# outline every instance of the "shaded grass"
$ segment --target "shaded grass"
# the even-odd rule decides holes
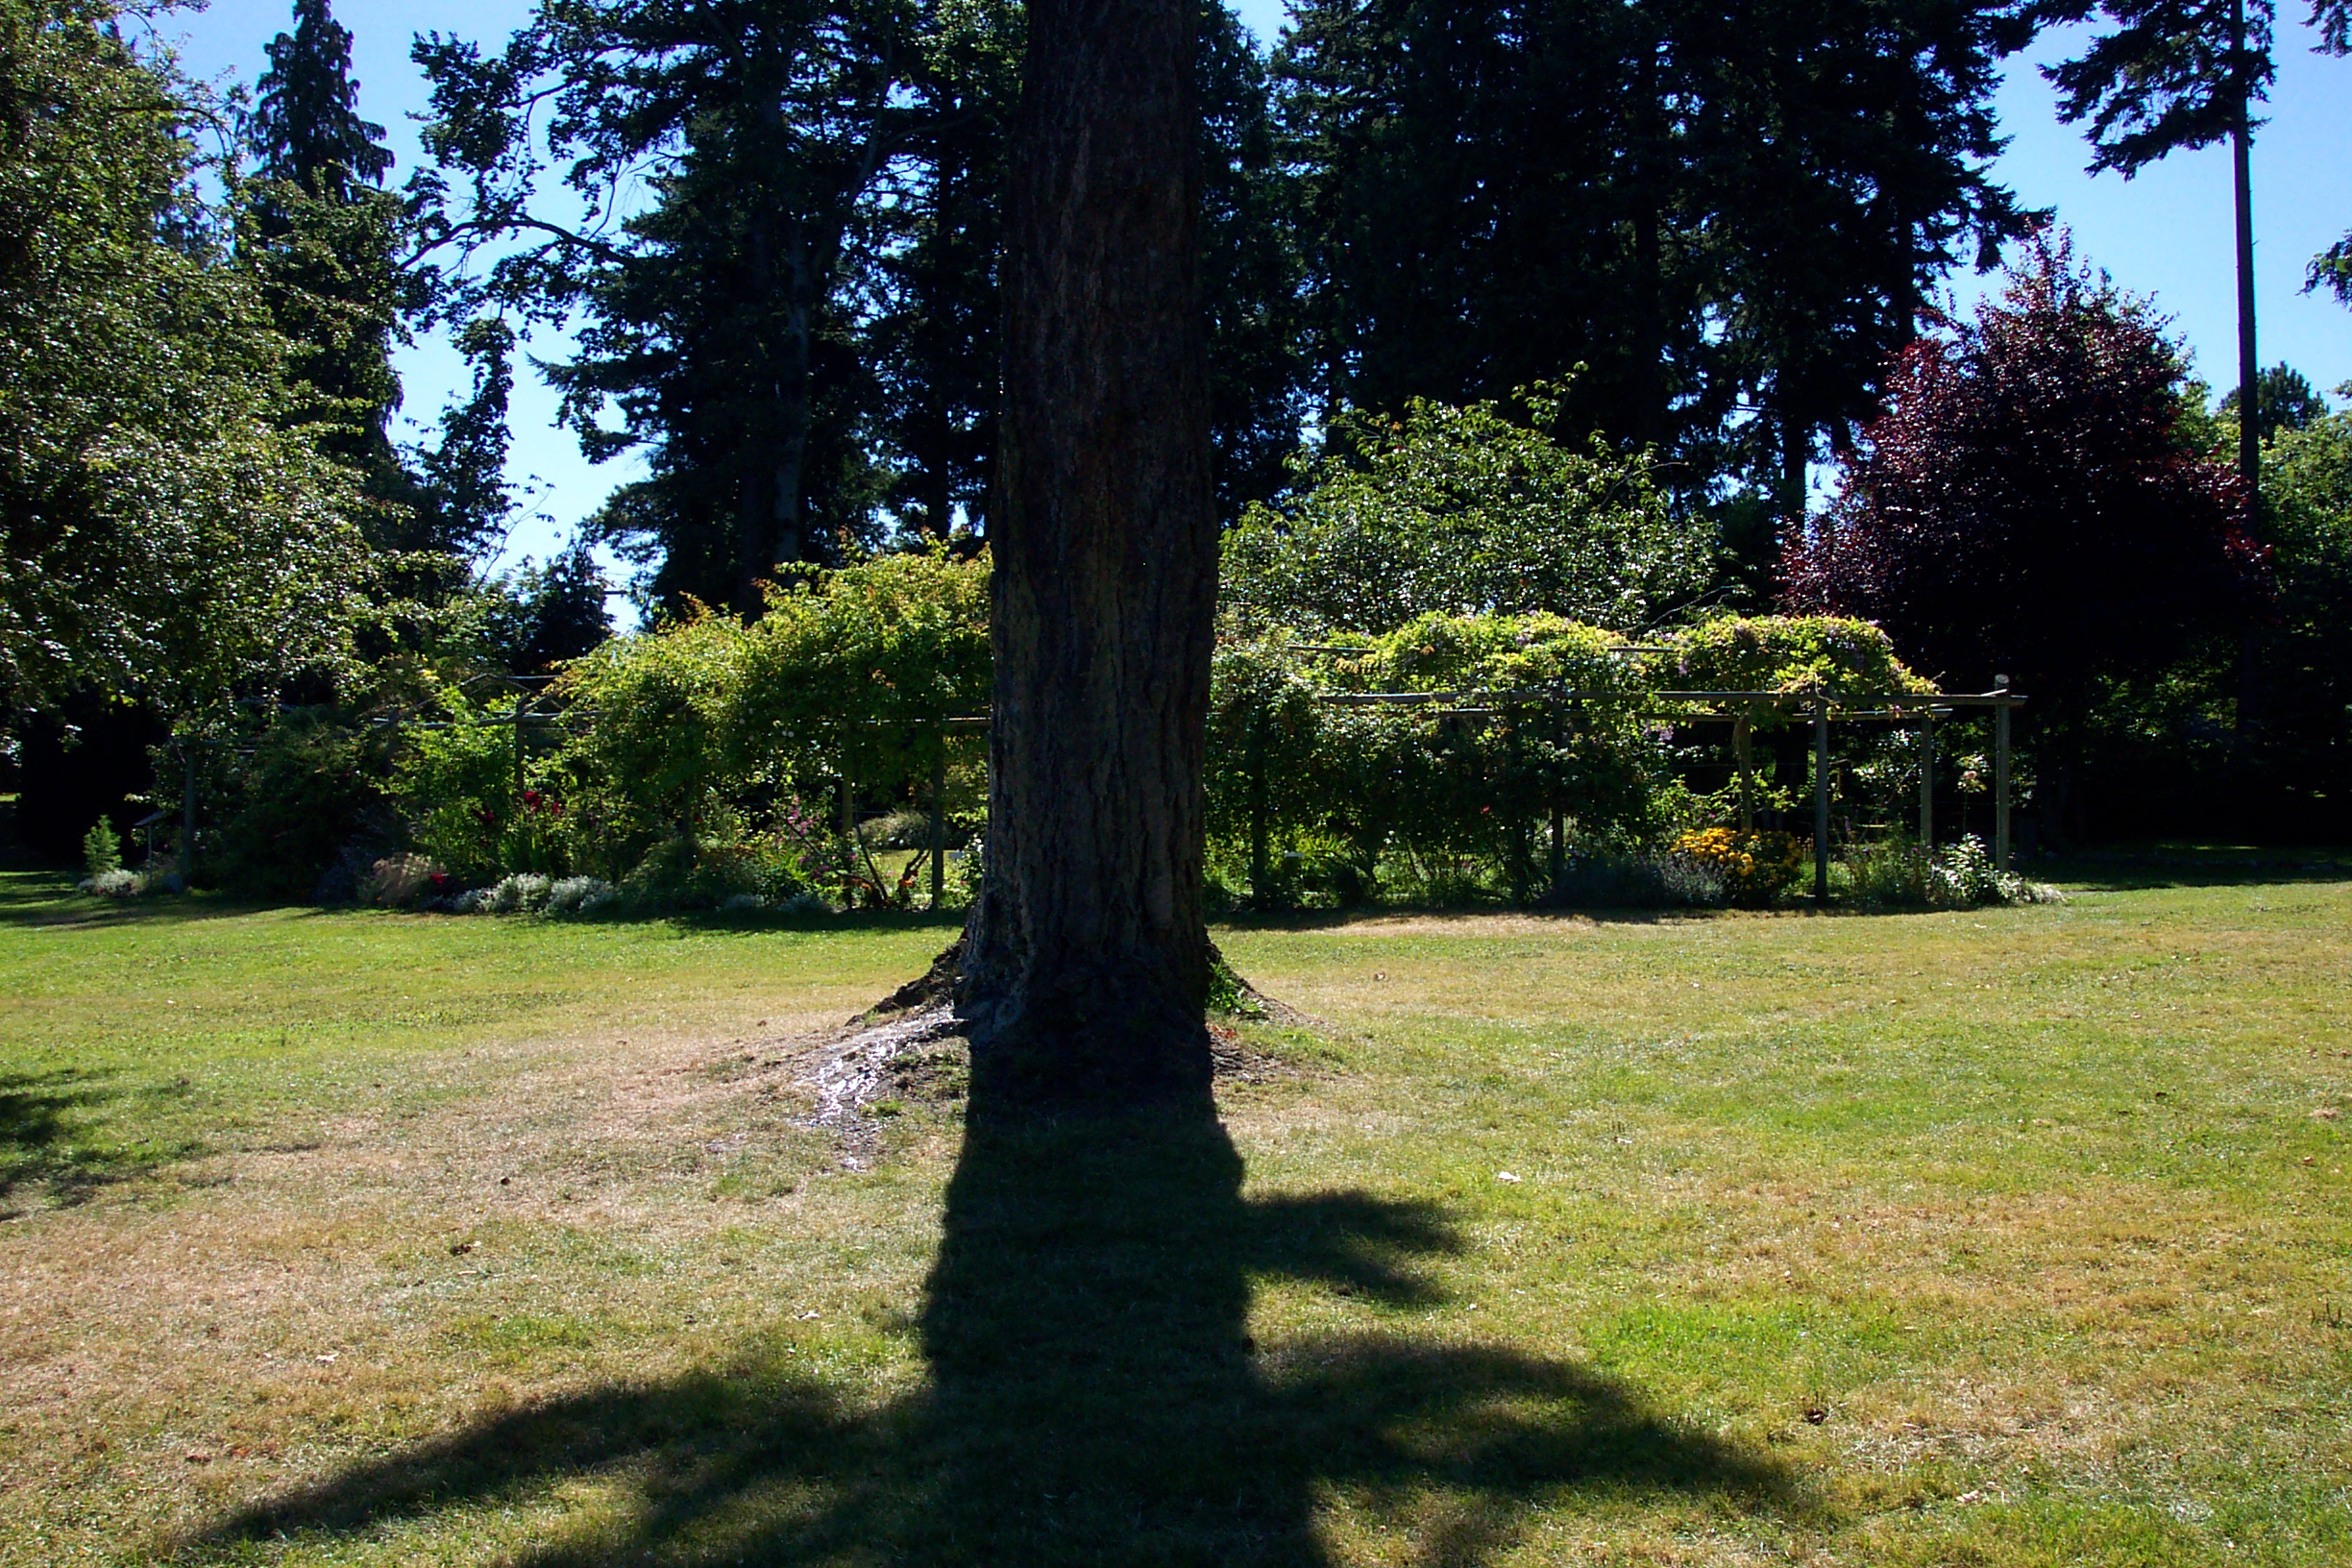
[[[928,959],[936,929],[763,930],[230,912],[184,920],[0,921],[0,1069],[28,1096],[13,1220],[0,1227],[0,1561],[542,1562],[1467,1562],[2327,1563],[2352,1556],[2352,1235],[2344,1190],[2352,889],[2317,882],[2087,893],[2064,908],[1825,919],[1729,915],[1628,922],[1522,916],[1257,922],[1218,933],[1239,970],[1334,1027],[1318,1041],[1260,1029],[1254,1045],[1297,1070],[1223,1091],[1222,1121],[964,1133],[951,1106],[910,1101],[863,1170],[800,1123],[787,1034],[850,1013]],[[175,1152],[74,1187],[38,1151],[142,1138]]]
[[[528,1408],[239,1512],[208,1532],[210,1542],[330,1542],[386,1523],[528,1498],[550,1476],[628,1469],[634,1505],[593,1521],[563,1521],[533,1540],[525,1559],[547,1564],[648,1560],[1311,1563],[1328,1560],[1311,1518],[1318,1482],[1338,1482],[1382,1494],[1453,1493],[1446,1530],[1494,1539],[1536,1495],[1577,1488],[1629,1498],[1659,1490],[1724,1495],[1756,1507],[1783,1503],[1790,1482],[1778,1466],[1652,1413],[1621,1384],[1570,1364],[1490,1347],[1427,1344],[1400,1335],[1304,1339],[1264,1354],[1246,1331],[1252,1277],[1314,1281],[1404,1309],[1430,1305],[1431,1288],[1408,1270],[1415,1255],[1454,1249],[1445,1226],[1424,1209],[1352,1195],[1251,1203],[1240,1196],[1240,1161],[1214,1123],[1151,1120],[1016,1131],[977,1129],[966,1139],[947,1191],[942,1242],[913,1334],[932,1373],[923,1386],[872,1406],[796,1371],[789,1347],[762,1346],[725,1366],[647,1385],[608,1386]]]

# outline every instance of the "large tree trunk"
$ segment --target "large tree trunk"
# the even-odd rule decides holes
[[[1195,255],[1200,175],[1193,64],[1198,12],[1189,0],[1033,0],[1028,15],[1024,92],[1013,141],[1005,255],[1004,415],[992,514],[994,696],[985,881],[967,932],[958,998],[973,1045],[974,1100],[1078,1104],[1199,1096],[1208,1089],[1210,1063],[1203,1015],[1211,960],[1202,913],[1203,767],[1216,568],[1205,333],[1197,300]]]

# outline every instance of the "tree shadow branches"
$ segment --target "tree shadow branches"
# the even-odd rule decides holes
[[[1244,1197],[1241,1160],[1205,1107],[1199,1115],[972,1121],[947,1196],[942,1240],[916,1325],[930,1376],[922,1392],[864,1406],[802,1372],[788,1336],[748,1345],[732,1364],[646,1385],[599,1388],[485,1416],[471,1427],[239,1510],[188,1545],[194,1556],[233,1556],[275,1535],[338,1537],[455,1510],[526,1507],[565,1480],[599,1477],[617,1487],[618,1508],[576,1511],[520,1559],[540,1568],[617,1568],[621,1563],[1208,1563],[1313,1568],[1332,1559],[1316,1507],[1334,1487],[1416,1539],[1424,1560],[1476,1563],[1511,1543],[1528,1507],[1575,1496],[1678,1492],[1745,1511],[1806,1512],[1802,1489],[1783,1467],[1653,1409],[1634,1391],[1590,1369],[1505,1348],[1427,1341],[1388,1323],[1444,1300],[1420,1264],[1461,1248],[1442,1213],[1360,1193]],[[1376,1330],[1257,1343],[1249,1321],[1254,1284],[1280,1278],[1357,1299]]]
[[[0,1074],[0,1219],[16,1217],[15,1201],[37,1188],[61,1208],[84,1201],[102,1187],[146,1171],[192,1151],[144,1140],[122,1142],[90,1112],[124,1095],[124,1090],[103,1085],[100,1074],[72,1067],[42,1072]],[[146,1091],[151,1094],[179,1092],[178,1086]]]

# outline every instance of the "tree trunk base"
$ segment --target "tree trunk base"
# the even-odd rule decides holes
[[[966,943],[962,937],[939,955],[924,973],[897,989],[854,1021],[860,1029],[902,1031],[920,1018],[925,1041],[950,1033],[963,1039],[970,1051],[971,1082],[968,1115],[1097,1113],[1143,1105],[1188,1107],[1209,1102],[1213,1081],[1219,1076],[1258,1077],[1266,1064],[1240,1047],[1236,1030],[1205,1020],[1197,1008],[1150,1013],[1120,999],[1136,995],[1134,977],[1111,974],[1075,984],[1066,981],[1050,996],[1032,992],[994,999],[973,998],[964,968]],[[1229,979],[1230,992],[1213,998],[1212,1010],[1243,1018],[1321,1031],[1322,1022],[1266,995],[1233,972],[1212,943],[1211,956],[1216,973]]]

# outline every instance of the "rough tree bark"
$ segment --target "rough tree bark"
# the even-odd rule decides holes
[[[1128,1103],[1205,1094],[1212,1070],[1203,1013],[1212,960],[1202,914],[1203,772],[1216,566],[1205,330],[1196,296],[1200,127],[1192,74],[1198,14],[1190,0],[1031,0],[1022,101],[1014,132],[1004,264],[1004,412],[991,519],[994,681],[987,851],[982,890],[965,935],[956,999],[973,1047],[974,1102]]]

